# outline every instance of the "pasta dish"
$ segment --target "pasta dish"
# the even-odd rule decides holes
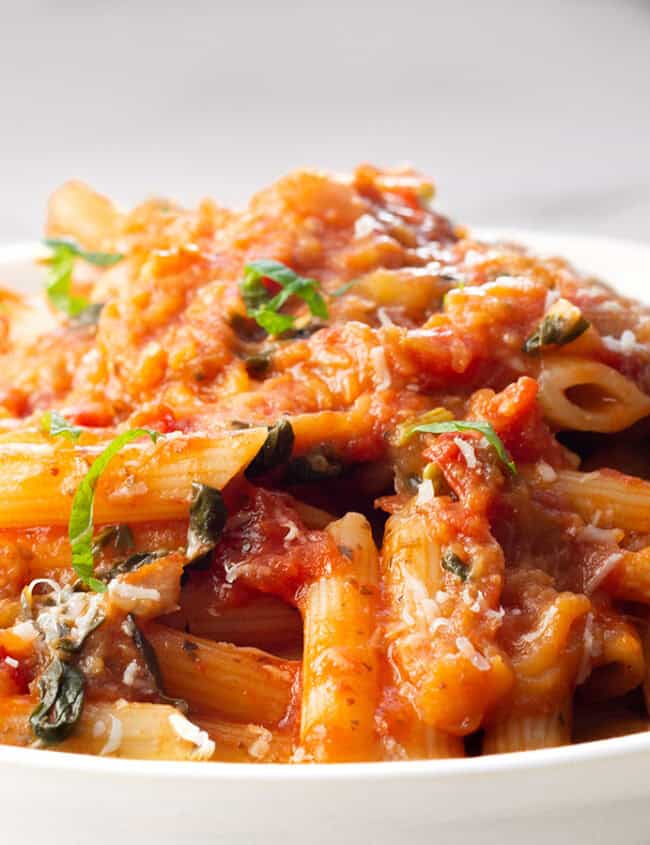
[[[206,199],[191,211],[157,197],[126,211],[80,182],[66,183],[50,199],[40,265],[44,288],[38,296],[14,290],[9,277],[0,291],[0,744],[128,758],[296,763],[425,759],[536,749],[647,729],[650,574],[650,311],[558,258],[538,257],[517,244],[481,242],[432,208],[433,185],[412,169],[382,170],[364,164],[349,177],[299,170],[257,194],[244,211],[230,211]]]

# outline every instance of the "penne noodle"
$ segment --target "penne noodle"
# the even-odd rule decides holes
[[[241,606],[232,607],[226,604],[223,608],[214,607],[208,596],[208,605],[201,602],[200,595],[190,601],[185,595],[181,599],[181,609],[165,618],[164,622],[172,627],[207,639],[231,643],[240,646],[253,646],[267,651],[284,647],[299,647],[302,639],[302,622],[299,613],[295,608],[272,596],[260,596]]]
[[[597,520],[598,527],[606,528],[615,527],[627,530],[650,531],[650,482],[622,474],[613,470],[599,470],[589,473],[563,469],[557,471],[555,480],[547,486],[565,499],[568,505],[573,509],[589,524]]]
[[[285,733],[270,730],[260,725],[228,722],[213,715],[194,715],[190,719],[205,731],[215,743],[215,751],[212,758],[214,761],[252,763],[288,763],[293,753],[293,739]]]
[[[214,710],[226,718],[238,721],[249,721],[265,725],[278,724],[288,713],[297,668],[295,664],[253,648],[239,648],[231,644],[214,642],[179,632],[161,625],[151,625],[146,630],[146,635],[158,658],[165,690],[168,695],[183,698],[192,706]]]
[[[618,432],[650,414],[650,397],[640,391],[634,382],[622,375],[616,370],[598,362],[580,358],[567,358],[560,356],[549,356],[543,362],[539,380],[539,400],[547,419],[558,428],[572,430],[602,432]]]
[[[214,744],[205,733],[202,737],[190,724],[188,731],[187,719],[175,708],[165,705],[118,701],[110,703],[87,703],[72,735],[61,743],[47,747],[58,751],[133,759],[166,760],[205,760],[213,758]],[[0,743],[19,746],[40,747],[40,742],[36,742],[29,726],[29,717],[35,706],[34,701],[26,697],[18,698],[0,698]],[[194,735],[193,741],[187,738]]]
[[[554,747],[567,744],[571,741],[571,714],[572,706],[569,698],[562,707],[548,714],[528,715],[511,715],[486,730],[483,743],[483,754],[504,753]]]
[[[147,442],[131,444],[113,458],[97,483],[95,502],[96,523],[135,522],[187,518],[192,482],[200,482],[220,489],[251,462],[266,439],[266,430],[258,428],[210,435],[197,434],[167,437],[154,444]],[[0,526],[23,527],[42,525],[66,525],[69,519],[73,495],[93,460],[103,449],[99,446],[73,446],[64,440],[55,442],[42,438],[41,442],[27,444],[4,442],[0,444]]]
[[[303,687],[301,722],[301,745],[310,758],[322,762],[378,759],[379,750],[374,721],[379,694],[377,646],[375,640],[377,623],[378,577],[378,557],[369,524],[360,514],[351,513],[328,526],[327,531],[338,546],[339,558],[332,562],[333,573],[318,579],[308,586],[300,603],[304,619]]]

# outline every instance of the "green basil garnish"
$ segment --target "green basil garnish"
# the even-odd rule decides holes
[[[589,328],[590,324],[583,316],[579,308],[567,300],[559,299],[550,309],[537,328],[524,342],[522,349],[526,354],[537,355],[547,346],[563,346],[575,340]]]
[[[175,699],[166,695],[163,690],[163,680],[158,659],[154,649],[137,624],[133,614],[128,614],[125,623],[125,629],[132,638],[135,645],[140,654],[145,665],[149,673],[160,700],[164,703],[170,704],[178,709],[182,712],[187,712],[188,708],[188,704],[182,699]]]
[[[463,582],[467,581],[470,573],[470,567],[457,555],[453,552],[448,550],[443,554],[441,563],[443,568],[455,575]]]
[[[45,413],[41,418],[40,426],[42,431],[49,436],[63,436],[66,440],[73,441],[78,440],[83,431],[83,429],[74,425],[64,417],[56,411],[52,410]]]
[[[313,450],[306,454],[295,458],[289,463],[288,474],[290,480],[300,483],[306,483],[336,478],[343,474],[344,466],[342,462],[328,446]]]
[[[38,685],[40,702],[30,717],[30,725],[36,737],[49,745],[59,743],[68,737],[76,726],[83,710],[85,681],[81,672],[55,655],[39,678]]]
[[[245,472],[246,477],[250,479],[263,474],[277,467],[287,463],[291,457],[295,436],[291,424],[287,419],[283,418],[276,424],[268,428],[268,432],[265,442]]]
[[[53,306],[62,311],[69,317],[77,320],[82,324],[88,324],[99,317],[98,304],[92,304],[85,297],[75,296],[71,293],[72,275],[75,259],[80,258],[96,266],[105,267],[110,267],[122,259],[124,255],[87,251],[82,249],[73,241],[66,239],[45,239],[43,243],[51,249],[52,253],[48,261],[50,269],[49,276],[46,286],[47,295]]]
[[[141,428],[137,428],[125,432],[117,436],[95,460],[78,486],[73,500],[68,529],[72,552],[72,564],[74,570],[84,584],[97,592],[106,591],[106,585],[94,576],[93,534],[94,498],[97,481],[112,458],[125,446],[139,437],[148,436],[154,443],[161,435],[157,432]]]
[[[261,259],[245,265],[244,278],[240,285],[240,291],[249,316],[270,335],[279,335],[293,327],[295,319],[292,315],[283,314],[279,311],[292,296],[300,298],[307,304],[312,315],[324,319],[328,319],[328,310],[324,299],[318,289],[320,284],[315,280],[300,276],[281,262],[265,259]],[[263,278],[269,278],[281,286],[281,290],[273,296],[263,283]]]
[[[190,507],[190,517],[187,538],[187,549],[186,554],[189,560],[205,554],[213,549],[221,536],[227,520],[227,510],[221,492],[215,488],[194,481],[192,485],[192,499]]]
[[[513,475],[517,474],[516,464],[506,449],[502,441],[490,423],[483,421],[461,420],[453,420],[417,425],[410,429],[409,436],[416,432],[437,434],[470,430],[476,431],[482,434],[488,442],[495,450],[499,458]]]

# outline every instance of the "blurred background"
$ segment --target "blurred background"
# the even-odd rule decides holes
[[[365,159],[382,165],[411,161],[436,179],[440,206],[463,221],[494,226],[523,226],[552,231],[595,233],[650,241],[650,0],[398,0],[326,0],[239,0],[167,4],[130,0],[0,0],[0,243],[39,235],[46,195],[62,180],[78,176],[127,204],[151,193],[170,194],[190,203],[206,193],[239,206],[251,192],[295,166],[310,165],[346,170]]]

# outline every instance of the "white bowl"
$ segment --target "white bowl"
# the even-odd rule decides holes
[[[17,845],[52,843],[106,845],[185,845],[239,845],[325,845],[392,845],[403,840],[411,845],[498,845],[577,845],[623,838],[627,845],[650,843],[650,827],[647,823],[650,794],[650,733],[555,749],[471,759],[399,763],[293,766],[122,761],[0,746],[0,841]],[[564,254],[587,272],[597,274],[627,294],[650,300],[650,246],[602,239],[492,231],[486,234],[520,240],[545,253]],[[0,283],[32,288],[39,279],[28,259],[35,254],[33,244],[0,249]]]

